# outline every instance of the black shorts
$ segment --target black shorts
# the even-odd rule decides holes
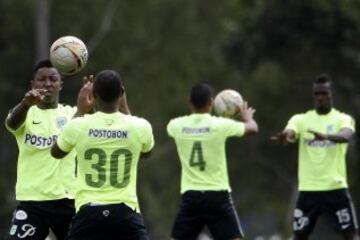
[[[340,231],[355,231],[358,227],[356,215],[351,197],[347,189],[338,189],[340,190],[322,191],[300,191],[299,194],[294,212],[293,230],[295,234],[310,234],[314,228],[316,222],[319,216],[324,213],[330,215],[336,221],[337,229]]]
[[[196,240],[199,234],[206,225],[215,240],[228,240],[236,238],[241,238],[244,236],[237,213],[236,212],[230,193],[226,191],[187,191],[182,195],[179,210],[175,219],[172,231],[172,238],[179,240]]]
[[[67,240],[120,240],[148,240],[147,232],[141,215],[122,203],[123,204],[113,204],[96,206],[86,205],[82,206],[72,221],[69,233]]]
[[[75,213],[74,200],[66,199],[59,199],[61,200],[39,201],[20,201],[14,213],[11,226],[7,240],[13,240],[17,239],[34,240],[42,240],[46,238],[49,233],[50,228],[58,240],[64,240],[68,232],[71,220]]]

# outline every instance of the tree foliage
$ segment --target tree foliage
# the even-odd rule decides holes
[[[283,128],[288,118],[294,113],[304,111],[312,106],[310,86],[315,76],[323,72],[329,72],[336,81],[336,106],[358,119],[360,115],[359,83],[357,79],[359,70],[359,50],[360,2],[355,0],[311,0],[301,1],[257,0],[190,1],[170,0],[94,1],[79,0],[75,1],[50,1],[50,41],[64,35],[74,35],[79,37],[92,48],[87,67],[79,74],[65,78],[61,100],[73,105],[83,75],[95,73],[105,68],[118,70],[123,76],[132,113],[146,118],[153,124],[156,144],[152,158],[140,162],[138,190],[145,219],[153,239],[168,239],[179,196],[180,169],[174,144],[166,135],[165,127],[170,118],[189,113],[187,100],[190,87],[197,81],[206,80],[212,83],[216,90],[231,88],[238,89],[249,103],[257,109],[256,115],[261,131],[258,136],[242,140],[230,140],[227,147],[229,159],[229,170],[234,199],[249,238],[277,234],[289,237],[291,226],[291,213],[296,185],[296,147],[282,148],[273,144],[268,140],[270,135]],[[27,0],[0,0],[0,27],[2,31],[0,38],[0,91],[3,99],[0,103],[1,112],[4,120],[9,109],[18,102],[29,87],[32,66],[36,55],[35,30],[36,2]],[[12,136],[3,129],[0,162],[4,167],[0,168],[0,210],[0,236],[6,232],[10,219],[10,212],[14,205],[14,191],[17,149]],[[349,156],[349,179],[352,190],[358,181],[357,173],[359,152],[352,143]],[[317,236],[325,237],[329,229],[319,228]],[[354,192],[355,200],[359,201],[360,197]]]

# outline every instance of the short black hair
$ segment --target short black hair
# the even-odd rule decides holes
[[[190,101],[191,103],[194,107],[199,109],[204,107],[208,104],[209,100],[213,97],[213,90],[209,83],[205,82],[199,82],[192,87],[190,93]]]
[[[323,73],[319,75],[318,75],[315,80],[314,83],[315,84],[323,84],[330,83],[330,84],[332,83],[332,79],[331,79],[330,75],[326,74],[327,73]]]
[[[40,68],[54,68],[54,67],[49,59],[44,59],[39,61],[34,65],[33,70],[34,75]]]
[[[115,101],[118,97],[122,95],[124,90],[122,81],[119,73],[113,70],[103,70],[96,75],[93,87],[94,94],[101,99],[106,102],[111,102]]]
[[[323,74],[318,75],[315,80],[313,84],[315,85],[318,84],[329,84],[330,90],[334,92],[334,88],[332,79],[330,75],[326,73],[321,73]]]

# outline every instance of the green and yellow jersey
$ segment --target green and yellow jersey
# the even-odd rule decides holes
[[[181,193],[191,190],[205,191],[206,190],[224,190],[231,191],[228,178],[225,148],[225,143],[227,138],[233,136],[242,137],[245,133],[245,125],[241,122],[225,118],[212,116],[207,113],[200,114],[194,113],[187,116],[176,118],[170,121],[167,127],[167,132],[175,141],[182,168],[181,181]]]
[[[65,198],[73,198],[75,171],[75,151],[67,156],[69,161],[60,162],[55,160],[50,153],[51,146],[56,140],[58,136],[62,131],[66,123],[70,121],[76,111],[76,108],[59,104],[56,109],[41,109],[36,106],[32,106],[28,111],[25,120],[21,126],[14,130],[5,124],[7,129],[15,136],[19,151],[17,167],[16,198],[19,201],[40,201],[53,200]]]
[[[347,181],[345,157],[348,144],[346,143],[337,143],[327,140],[318,140],[314,141],[314,135],[308,132],[309,129],[315,130],[327,134],[335,134],[345,127],[355,132],[355,124],[353,118],[346,114],[342,113],[335,109],[332,109],[327,115],[319,115],[315,110],[311,110],[305,113],[294,115],[289,121],[285,129],[290,129],[294,131],[299,142],[299,165],[298,169],[299,185],[299,191],[324,191],[344,188],[348,187]]]
[[[119,112],[108,114],[101,112],[75,119],[68,124],[58,139],[58,145],[61,150],[68,152],[75,148],[77,153],[78,165],[78,172],[76,186],[75,203],[77,210],[84,204],[110,204],[123,203],[135,210],[139,211],[136,189],[137,173],[137,167],[141,152],[148,152],[154,147],[154,140],[151,125],[144,119],[129,115],[126,115]]]

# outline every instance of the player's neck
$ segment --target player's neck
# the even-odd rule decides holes
[[[192,109],[192,113],[200,114],[204,114],[212,112],[211,111],[211,110],[207,108],[202,108],[204,109]]]
[[[325,115],[331,112],[332,108],[332,107],[328,108],[317,108],[315,109],[317,113],[317,114],[321,115]]]
[[[204,114],[205,113],[211,113],[212,107],[212,105],[211,104],[207,104],[206,106],[199,108],[195,107],[194,105],[190,104],[190,108],[192,113]]]
[[[113,113],[118,112],[119,106],[116,104],[112,103],[98,102],[97,105],[98,112],[99,111],[106,113]]]
[[[56,109],[58,107],[58,103],[57,101],[55,102],[39,102],[41,103],[37,104],[38,108],[43,109]]]

